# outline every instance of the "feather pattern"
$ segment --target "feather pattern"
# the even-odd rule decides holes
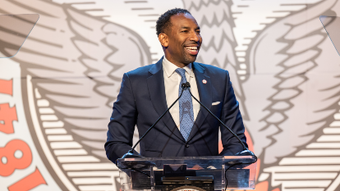
[[[40,19],[19,53],[13,60],[19,62],[23,70],[22,76],[31,75],[34,86],[40,94],[42,98],[48,100],[52,109],[56,111],[58,118],[64,123],[68,133],[76,140],[83,144],[89,152],[106,160],[105,153],[103,147],[106,137],[108,119],[115,96],[119,91],[122,74],[139,66],[143,66],[151,63],[151,55],[145,41],[135,32],[127,28],[99,17],[90,16],[84,11],[78,10],[67,4],[62,5],[48,1],[37,1],[33,5],[26,1],[4,1],[5,5],[15,7],[18,12],[23,10],[27,13],[40,13]],[[132,52],[133,56],[125,57]],[[25,22],[20,19],[15,22]],[[11,51],[9,48],[4,51]]]

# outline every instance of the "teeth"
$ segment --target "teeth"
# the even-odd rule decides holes
[[[192,50],[197,50],[197,47],[185,47]]]

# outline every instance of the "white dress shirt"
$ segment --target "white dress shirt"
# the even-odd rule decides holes
[[[164,55],[163,60],[163,68],[165,92],[167,104],[169,108],[173,102],[179,97],[179,85],[181,81],[181,76],[175,71],[178,67],[167,60]],[[200,100],[196,81],[195,75],[192,69],[192,65],[190,62],[190,64],[184,67],[187,81],[190,83],[190,90],[193,95],[194,96],[199,100]],[[179,109],[179,105],[178,100],[175,105],[170,109],[170,113],[174,121],[179,129],[180,129]],[[194,116],[194,120],[196,120],[197,115],[200,109],[200,106],[198,102],[192,98]]]

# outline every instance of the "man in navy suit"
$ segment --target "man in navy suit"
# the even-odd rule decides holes
[[[114,162],[132,148],[132,140],[136,124],[141,137],[180,95],[183,79],[191,84],[190,91],[196,97],[240,137],[242,141],[246,146],[245,130],[239,108],[230,80],[228,71],[216,67],[195,62],[202,42],[199,26],[193,17],[187,10],[175,8],[166,12],[158,19],[156,28],[158,37],[164,51],[165,56],[155,64],[141,67],[124,74],[119,95],[114,105],[110,122],[108,126],[107,139],[105,146],[107,157]],[[184,105],[179,101],[172,107],[140,143],[140,155],[147,157],[193,156],[233,155],[243,150],[242,144],[227,130],[223,126],[219,128],[221,124],[192,98],[182,96],[181,99],[187,99]],[[218,153],[219,130],[220,130],[223,147],[223,151]],[[189,129],[184,132],[184,124]],[[182,75],[178,72],[178,68],[183,71]],[[189,121],[182,125],[182,121]]]

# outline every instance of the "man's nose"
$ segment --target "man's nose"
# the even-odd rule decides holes
[[[194,33],[193,31],[190,35],[190,40],[192,41],[199,42],[201,38],[200,34],[198,34],[198,33],[194,31]]]

